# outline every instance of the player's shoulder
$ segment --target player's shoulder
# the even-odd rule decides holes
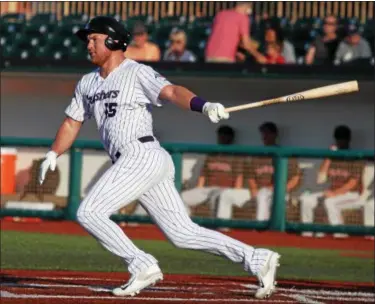
[[[79,81],[81,83],[85,83],[90,82],[93,78],[97,77],[97,76],[99,72],[99,68],[95,68],[95,69],[83,75]]]
[[[147,70],[147,68],[148,66],[142,63],[140,63],[132,59],[128,58],[127,57],[126,62],[122,67],[123,71],[127,73],[131,73],[132,74],[137,73],[141,71]]]

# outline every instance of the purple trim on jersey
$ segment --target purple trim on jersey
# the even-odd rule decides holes
[[[204,105],[207,101],[197,96],[196,96],[192,98],[190,102],[190,107],[192,111],[200,112],[204,111],[203,110]]]

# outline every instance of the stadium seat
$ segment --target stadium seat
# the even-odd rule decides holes
[[[165,17],[158,21],[155,25],[156,28],[169,27],[171,28],[176,27],[183,27],[187,25],[187,20],[185,16],[172,16],[168,17]]]
[[[296,56],[298,57],[305,56],[307,49],[309,45],[315,38],[322,24],[322,20],[319,18],[303,18],[297,20],[293,27],[291,38],[291,42],[292,42],[295,48]]]
[[[203,39],[205,40],[190,40],[190,42],[188,41],[187,49],[188,49],[192,52],[193,52],[197,59],[197,61],[199,61],[203,62],[205,57],[205,51],[207,40]]]
[[[272,27],[276,27],[281,28],[282,31],[285,37],[286,38],[290,37],[292,29],[290,22],[287,18],[272,17],[267,19],[262,20],[257,23],[253,22],[250,24],[252,36],[257,40],[259,41],[263,41],[266,29]],[[251,28],[254,27],[254,29]]]
[[[192,27],[194,28],[187,29],[187,35],[189,40],[194,41],[207,40],[209,37],[211,33],[211,27]]]
[[[196,27],[209,27],[211,28],[213,23],[214,17],[210,16],[207,16],[203,17],[199,17],[194,19],[190,24]]]
[[[48,24],[55,23],[57,22],[57,18],[56,14],[46,13],[37,14],[32,17],[29,22],[31,24]]]
[[[16,13],[7,13],[9,14],[5,14],[0,17],[0,24],[5,23],[24,23],[26,20],[26,18],[24,14]]]
[[[188,39],[192,41],[196,41],[207,40],[211,33],[213,21],[213,17],[200,17],[202,18],[197,18],[192,22],[190,23],[185,27],[187,32],[188,38]]]
[[[140,21],[140,22],[144,23],[147,27],[150,27],[153,23],[153,17],[148,15],[139,15],[141,16],[128,17],[123,23],[128,30],[131,31],[136,23]]]
[[[6,37],[7,36],[14,36],[22,32],[24,28],[24,23],[12,22],[6,22],[2,24],[0,28],[0,36]]]
[[[86,14],[71,14],[73,15],[68,15],[63,17],[60,23],[60,25],[69,25],[74,24],[79,25],[86,24],[89,20],[89,16]]]

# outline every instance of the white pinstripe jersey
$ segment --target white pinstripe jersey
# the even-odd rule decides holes
[[[114,155],[128,142],[144,136],[153,135],[153,130],[151,110],[152,105],[160,106],[161,102],[158,98],[159,94],[163,87],[172,84],[150,67],[136,62],[130,59],[126,59],[104,79],[99,75],[99,69],[85,75],[81,78],[76,87],[74,96],[70,104],[65,110],[66,115],[75,120],[82,122],[94,116],[95,118],[102,142],[110,157],[114,160]]]

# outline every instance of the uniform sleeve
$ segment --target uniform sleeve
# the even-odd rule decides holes
[[[245,164],[245,178],[248,179],[255,179],[256,177],[255,167],[256,165],[256,157],[254,157],[246,159]]]
[[[137,79],[143,91],[145,96],[149,99],[150,103],[159,106],[163,103],[159,99],[159,95],[162,89],[166,86],[171,84],[166,78],[162,76],[158,73],[152,68],[148,66],[143,65],[138,72]]]
[[[90,118],[91,116],[87,107],[84,102],[81,87],[81,80],[77,85],[71,102],[65,111],[65,114],[74,120],[82,122]]]
[[[288,180],[289,180],[295,176],[300,174],[300,170],[299,165],[297,159],[293,158],[291,158],[288,163]]]

